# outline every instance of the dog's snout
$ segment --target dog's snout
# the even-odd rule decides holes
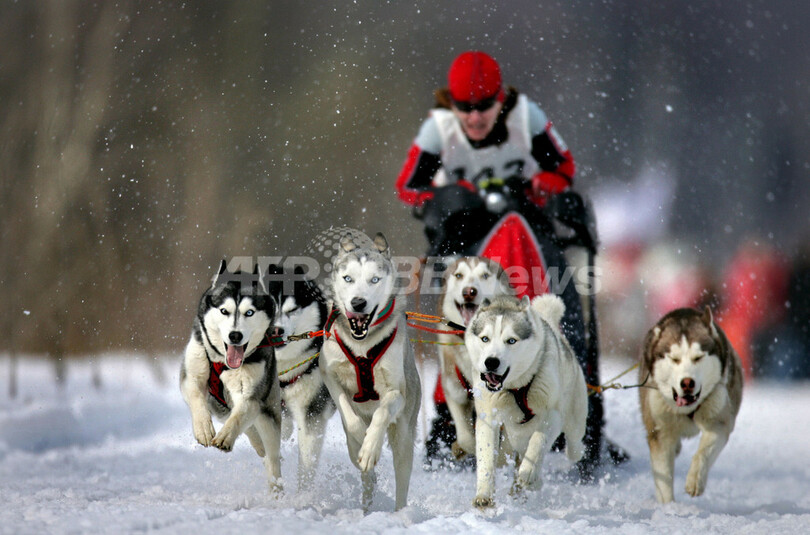
[[[484,365],[487,371],[494,371],[498,369],[500,365],[500,360],[495,357],[489,357],[484,360]]]
[[[473,301],[478,294],[478,290],[474,287],[469,287],[463,288],[462,293],[463,299],[466,301]]]
[[[351,306],[355,312],[363,312],[367,304],[366,300],[360,297],[356,297],[351,300]]]
[[[680,383],[681,387],[684,392],[689,392],[693,391],[696,385],[694,379],[690,378],[683,378]]]
[[[233,331],[229,333],[228,338],[232,345],[237,345],[241,344],[243,337],[242,333],[238,331]]]

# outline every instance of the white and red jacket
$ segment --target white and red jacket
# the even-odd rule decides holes
[[[491,133],[481,142],[473,142],[466,137],[460,124],[451,110],[444,108],[432,109],[414,141],[396,183],[398,198],[410,205],[419,206],[433,195],[431,189],[456,183],[475,191],[483,179],[520,177],[527,182],[527,196],[541,207],[550,195],[561,192],[571,186],[575,168],[573,157],[564,142],[538,105],[513,89],[509,89],[502,110]]]

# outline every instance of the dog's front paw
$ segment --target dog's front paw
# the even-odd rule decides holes
[[[693,497],[702,495],[705,490],[707,482],[707,473],[695,462],[693,462],[687,475],[685,489],[687,494]]]
[[[224,426],[216,436],[212,439],[212,445],[220,450],[228,452],[232,451],[235,442],[238,435],[232,431],[228,426]]]
[[[192,422],[194,436],[198,443],[206,447],[210,446],[215,435],[215,430],[210,415],[206,417],[195,418]]]
[[[361,471],[366,472],[372,470],[380,459],[384,435],[369,432],[366,435],[358,455],[358,465]]]
[[[520,464],[515,480],[515,485],[523,489],[532,486],[535,482],[537,473],[536,468],[536,463],[529,461],[524,457],[523,461]]]
[[[495,507],[495,503],[492,497],[478,495],[473,501],[473,506],[479,509],[483,510]]]

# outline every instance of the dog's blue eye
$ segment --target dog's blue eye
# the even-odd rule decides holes
[[[482,342],[487,343],[489,342],[489,337],[485,336],[482,336],[481,339]]]
[[[343,278],[345,282],[349,283],[353,282],[352,278],[349,276],[347,275],[343,277]]]
[[[371,281],[372,284],[377,284],[380,280],[380,278],[375,276],[375,277],[372,278]]]
[[[489,278],[489,274],[483,274],[482,277],[483,280],[487,280]]]
[[[457,273],[453,276],[457,279],[460,279],[464,276],[460,273]]]
[[[518,341],[514,338],[509,338],[506,343],[512,345],[516,343]]]
[[[224,308],[220,308],[221,315],[222,314],[227,316],[229,313],[227,309],[223,307]]]
[[[247,317],[250,317],[254,315],[254,310],[248,310],[243,314]]]

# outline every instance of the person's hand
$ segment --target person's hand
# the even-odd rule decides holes
[[[543,207],[551,196],[566,191],[569,187],[569,181],[562,176],[553,172],[543,171],[534,175],[531,180],[531,200],[538,206]]]

